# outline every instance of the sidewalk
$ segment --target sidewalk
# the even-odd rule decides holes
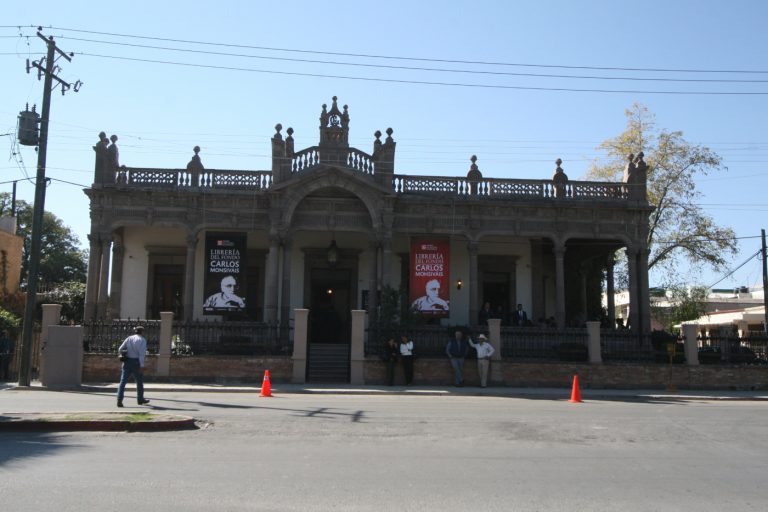
[[[285,394],[381,395],[426,396],[453,396],[502,397],[528,399],[569,400],[571,392],[571,388],[527,388],[498,386],[484,388],[469,386],[458,388],[450,386],[395,386],[336,384],[304,384],[272,383],[271,391],[274,395]],[[592,389],[581,387],[581,395],[584,400],[691,401],[730,400],[768,401],[768,391],[692,390],[667,391],[663,390]],[[147,382],[145,386],[145,393],[174,393],[185,392],[208,393],[259,393],[261,388],[260,384],[174,383]],[[88,383],[74,389],[83,392],[106,393],[116,393],[118,383]],[[30,387],[19,387],[14,383],[0,383],[0,391],[22,391],[26,390],[69,391],[73,389],[45,388],[38,382],[33,382]],[[132,390],[135,384],[130,383],[128,388]]]

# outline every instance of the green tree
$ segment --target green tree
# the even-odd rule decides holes
[[[667,295],[670,305],[668,308],[659,308],[657,312],[657,317],[662,318],[667,330],[672,331],[674,326],[685,321],[694,320],[703,315],[706,311],[706,307],[707,289],[703,287],[694,287],[689,289],[684,287],[677,286],[671,288],[667,291]]]
[[[43,218],[41,245],[41,254],[39,266],[39,282],[50,284],[57,284],[71,282],[85,282],[87,273],[87,261],[86,252],[79,248],[80,241],[68,226],[64,225],[63,221],[50,212],[45,212]],[[16,204],[17,228],[17,234],[23,238],[22,270],[21,277],[22,283],[26,282],[30,252],[33,209],[32,205],[22,200],[17,200]],[[11,208],[11,196],[7,193],[0,193],[0,215],[9,215]]]
[[[686,259],[693,265],[707,264],[716,270],[721,270],[738,251],[732,228],[718,226],[698,203],[701,196],[695,185],[698,177],[725,170],[721,157],[706,147],[692,144],[684,140],[682,131],[667,131],[656,127],[655,117],[645,106],[636,103],[626,111],[627,123],[625,131],[616,137],[604,141],[598,148],[606,153],[607,161],[594,161],[587,175],[592,179],[621,181],[628,154],[642,152],[648,165],[647,176],[647,194],[649,203],[655,208],[649,219],[648,247],[650,251],[649,268],[663,268],[670,273],[674,270],[680,256]]]

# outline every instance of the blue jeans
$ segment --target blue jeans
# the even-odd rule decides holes
[[[454,383],[456,386],[461,385],[463,381],[463,377],[462,372],[463,372],[464,358],[452,357],[451,356],[450,361],[454,371]]]
[[[124,397],[125,387],[132,374],[134,376],[137,388],[137,402],[142,402],[144,398],[143,374],[138,359],[128,359],[122,363],[122,368],[120,380],[117,393],[117,400],[122,401]]]

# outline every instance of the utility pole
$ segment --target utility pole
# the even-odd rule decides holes
[[[763,290],[764,299],[763,297],[764,313],[764,333],[768,336],[768,251],[766,248],[766,234],[765,229],[761,229],[762,247],[762,266]]]
[[[73,86],[56,76],[55,62],[58,55],[71,62],[71,57],[57,47],[52,36],[47,38],[40,32],[42,28],[38,27],[37,36],[47,43],[47,54],[44,65],[39,61],[27,62],[27,73],[33,67],[38,70],[38,79],[44,75],[44,89],[43,104],[40,122],[40,132],[32,229],[27,280],[27,296],[23,324],[21,354],[18,385],[23,386],[29,386],[31,379],[31,355],[38,276],[41,248],[42,228],[47,180],[45,175],[46,165],[48,130],[50,115],[50,105],[54,79],[61,88],[62,95]],[[79,81],[73,85],[76,93],[80,85]]]

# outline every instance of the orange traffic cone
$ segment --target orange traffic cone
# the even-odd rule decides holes
[[[269,374],[269,370],[267,369],[264,374],[262,388],[259,396],[264,397],[272,397],[271,390],[270,378]]]
[[[582,401],[580,389],[579,384],[578,375],[574,375],[572,388],[572,392],[570,402],[577,403],[581,403]]]

